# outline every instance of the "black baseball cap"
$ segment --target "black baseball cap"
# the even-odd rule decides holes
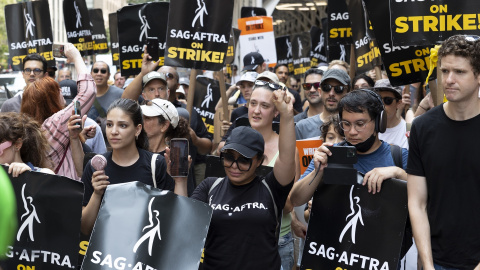
[[[258,66],[263,64],[265,62],[263,57],[260,53],[256,52],[252,52],[245,55],[243,60],[244,66],[243,71],[255,71],[255,70]]]
[[[259,153],[264,154],[264,145],[265,143],[263,137],[259,132],[248,126],[241,126],[233,129],[230,135],[227,139],[224,146],[220,151],[223,152],[230,149],[236,151],[246,158],[252,158]]]
[[[66,101],[66,105],[70,104],[77,94],[77,85],[76,81],[72,80],[63,80],[59,83],[61,91],[61,92]]]

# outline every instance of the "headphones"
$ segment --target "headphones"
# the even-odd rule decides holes
[[[383,103],[381,98],[378,94],[371,90],[367,89],[358,89],[358,90],[366,92],[376,100],[378,101],[382,108],[382,109],[377,115],[375,121],[375,131],[378,133],[384,133],[386,129],[387,125],[387,117]]]

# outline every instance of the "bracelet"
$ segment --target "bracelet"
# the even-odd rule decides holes
[[[429,110],[423,107],[419,104],[418,107],[422,108],[424,111],[428,111]]]

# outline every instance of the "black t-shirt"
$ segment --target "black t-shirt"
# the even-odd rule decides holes
[[[455,121],[447,117],[442,106],[438,106],[414,120],[410,134],[410,145],[407,169],[408,174],[426,177],[428,194],[427,205],[427,211],[430,228],[432,253],[434,262],[445,267],[463,269],[474,269],[480,261],[480,168],[477,154],[480,147],[480,115],[465,121]]]
[[[203,270],[216,269],[227,269],[231,270],[238,269],[280,269],[280,258],[278,252],[276,230],[280,223],[282,211],[293,182],[282,188],[272,172],[266,175],[265,180],[271,190],[271,194],[258,176],[249,184],[238,186],[231,184],[227,177],[208,194],[211,187],[217,178],[207,178],[195,189],[192,198],[209,204],[213,210],[213,214],[205,245]],[[274,203],[272,200],[272,194],[278,210],[278,217],[275,217]]]
[[[293,103],[293,108],[299,113],[301,113],[303,110],[302,102],[300,94],[296,91],[292,89],[288,88],[288,91],[294,96],[295,100],[294,105]]]
[[[137,181],[153,186],[151,162],[153,153],[147,151],[139,148],[137,148],[139,153],[139,158],[132,166],[125,167],[117,165],[112,159],[112,152],[108,152],[103,154],[107,161],[107,165],[105,169],[105,174],[109,177],[108,181],[112,184],[116,184],[128,182]],[[175,184],[173,178],[167,174],[166,167],[166,163],[164,158],[162,155],[158,155],[156,162],[155,176],[156,175],[157,188],[164,190],[174,191]],[[91,161],[89,161],[85,169],[81,179],[84,184],[84,191],[83,206],[87,205],[94,191],[91,182],[94,170],[91,165]]]

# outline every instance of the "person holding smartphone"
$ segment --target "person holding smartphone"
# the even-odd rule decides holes
[[[255,170],[263,163],[266,146],[263,135],[251,127],[242,126],[234,128],[221,151],[221,159],[227,176],[223,178],[206,178],[194,191],[192,198],[210,204],[213,209],[213,214],[205,246],[204,254],[203,269],[280,269],[281,262],[278,250],[278,237],[282,212],[288,195],[295,177],[295,140],[292,101],[283,90],[275,90],[273,94],[273,103],[275,108],[281,115],[281,128],[278,143],[279,153],[271,172],[264,177],[257,176]]]

